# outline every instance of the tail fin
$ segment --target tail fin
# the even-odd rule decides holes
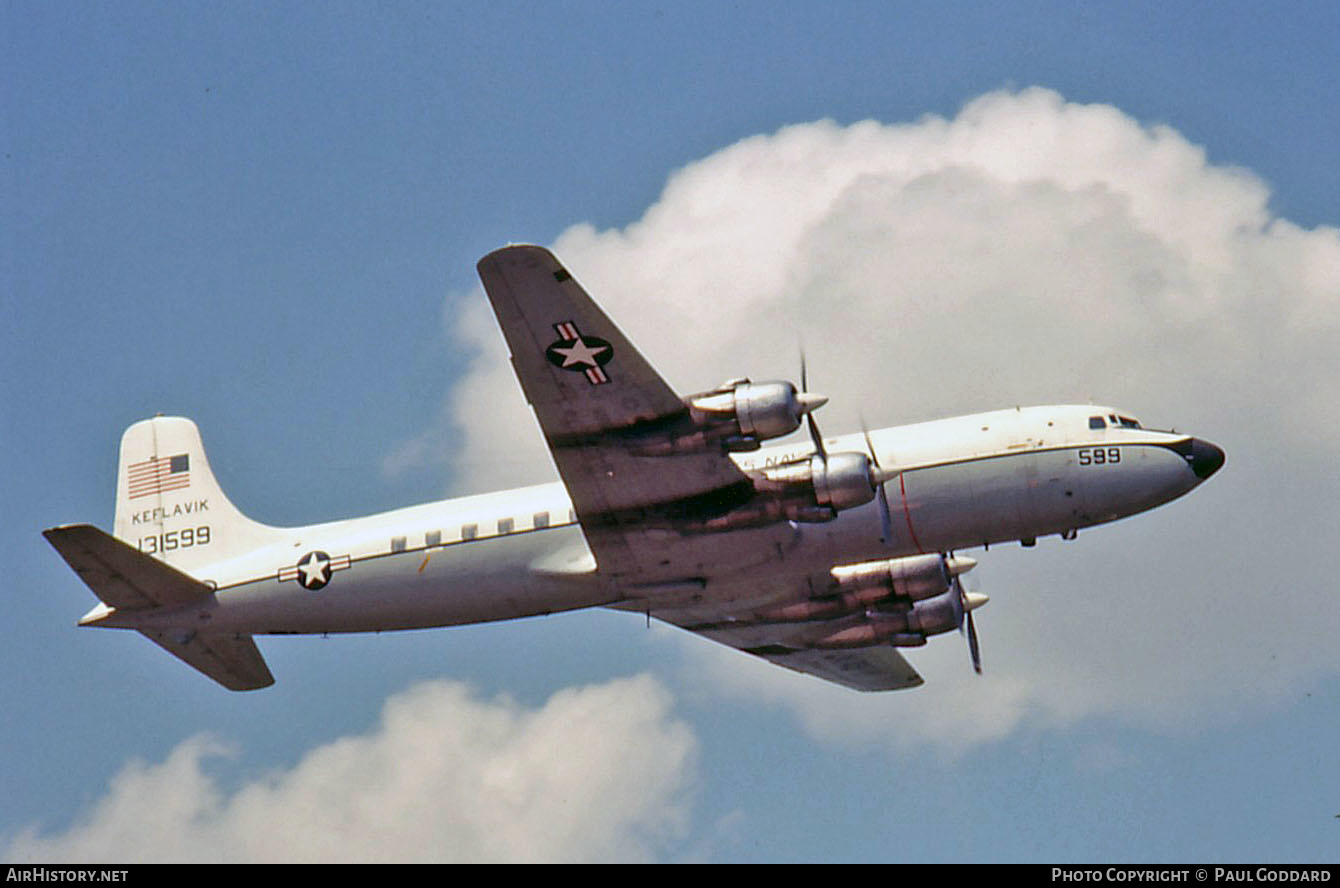
[[[114,527],[115,536],[141,551],[150,554],[189,574],[200,576],[199,570],[273,541],[282,531],[250,520],[227,499],[211,471],[196,424],[187,418],[160,416],[131,425],[122,437]]]
[[[178,417],[157,417],[134,424],[124,432],[121,444],[113,536],[89,525],[70,525],[44,530],[44,535],[101,601],[79,624],[139,629],[146,637],[230,690],[243,691],[269,686],[274,680],[250,635],[153,628],[137,618],[152,611],[203,602],[213,597],[213,585],[206,579],[208,568],[277,539],[285,532],[247,519],[224,495],[208,464],[197,427],[191,420]]]

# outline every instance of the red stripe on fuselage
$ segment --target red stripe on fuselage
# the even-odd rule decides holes
[[[912,541],[917,548],[919,553],[925,554],[925,550],[920,543],[915,532],[910,515],[910,510],[908,505],[904,479],[906,474],[900,472],[899,476],[900,492],[906,524]]]

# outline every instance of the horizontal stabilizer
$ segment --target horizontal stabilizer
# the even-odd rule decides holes
[[[43,531],[46,538],[102,602],[116,612],[143,611],[180,606],[209,599],[214,591],[208,584],[195,579],[91,525],[68,525]],[[262,689],[275,681],[252,638],[248,635],[197,633],[140,629],[144,636],[231,691]]]
[[[82,524],[57,527],[42,532],[46,538],[102,602],[120,610],[137,610],[184,605],[209,597],[213,591],[208,585],[177,570],[91,525]]]
[[[250,635],[196,633],[191,635],[184,641],[178,640],[174,633],[149,630],[140,630],[144,635],[183,661],[230,690],[237,691],[257,690],[274,684],[274,679]]]

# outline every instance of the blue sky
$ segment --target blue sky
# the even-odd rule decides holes
[[[1340,702],[1333,576],[1335,474],[1330,457],[1338,315],[1335,10],[1331,4],[582,4],[3,4],[1,298],[9,321],[1,350],[5,588],[0,848],[104,830],[134,773],[169,780],[192,739],[207,734],[233,750],[181,765],[225,800],[230,818],[183,837],[247,857],[239,798],[256,785],[273,788],[272,812],[295,817],[306,781],[344,773],[317,753],[344,737],[395,738],[382,708],[434,680],[469,689],[471,704],[445,690],[424,707],[441,716],[565,712],[574,695],[646,715],[610,729],[676,759],[663,785],[650,786],[654,762],[568,750],[625,820],[564,811],[576,857],[722,861],[1099,860],[1337,860],[1340,788],[1333,752]],[[925,688],[876,700],[818,695],[625,615],[597,612],[485,627],[377,636],[260,639],[279,684],[259,694],[226,694],[133,634],[75,629],[93,599],[38,534],[64,521],[110,525],[117,446],[122,428],[157,411],[194,417],[231,500],[271,524],[310,523],[552,476],[533,430],[502,406],[512,382],[480,309],[474,261],[509,240],[552,244],[675,383],[694,391],[735,375],[793,375],[797,317],[819,317],[803,338],[827,394],[826,431],[865,415],[879,425],[1030,401],[1113,399],[1226,445],[1230,463],[1207,489],[1150,515],[1081,535],[1080,543],[977,553],[986,677],[971,683],[961,641],[945,637],[918,654]],[[418,846],[388,834],[472,804],[464,792],[451,799],[386,798],[388,833],[346,852],[425,858],[476,826],[450,818]],[[884,176],[821,211],[815,181],[880,151],[904,158],[917,139],[951,160],[911,185]],[[905,274],[937,301],[899,303],[880,336],[858,328],[824,292]],[[721,282],[702,313],[668,323],[645,303],[662,267]],[[1034,338],[1074,287],[1101,301],[1103,333],[1086,333],[1081,310],[1057,337],[1093,351]],[[803,247],[771,304],[764,255],[793,218]],[[936,245],[976,243],[976,279],[955,259],[904,251],[915,234]],[[1073,249],[1085,270],[1053,289],[1035,258]],[[1119,273],[1150,258],[1164,284],[1126,300]],[[996,242],[963,205],[1001,212],[1010,236]],[[903,257],[878,279],[883,254]],[[495,856],[521,856],[500,838]]]

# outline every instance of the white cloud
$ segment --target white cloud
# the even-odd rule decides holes
[[[743,140],[675,173],[643,218],[618,231],[574,225],[552,245],[573,272],[675,386],[693,392],[731,376],[795,377],[798,340],[805,341],[813,387],[833,398],[819,418],[830,433],[853,429],[860,413],[877,426],[1025,403],[1114,402],[1155,426],[1191,429],[1226,447],[1228,467],[1189,499],[1126,523],[1081,533],[1080,543],[989,552],[975,577],[994,600],[980,615],[989,677],[969,682],[959,641],[943,639],[912,655],[929,682],[922,690],[880,699],[855,696],[723,655],[719,686],[747,698],[776,698],[826,737],[962,746],[1033,726],[1064,726],[1092,716],[1114,716],[1172,731],[1277,703],[1340,666],[1331,631],[1340,616],[1322,558],[1337,545],[1331,439],[1340,422],[1340,231],[1330,226],[1307,230],[1269,213],[1267,185],[1248,171],[1221,167],[1169,126],[1147,127],[1110,105],[1076,105],[1045,89],[985,94],[951,120],[932,117],[906,124],[817,122]],[[555,477],[481,294],[474,294],[454,335],[480,355],[446,413],[465,430],[459,462],[475,490]]]
[[[63,861],[638,861],[650,859],[685,832],[698,747],[690,728],[672,717],[670,695],[654,679],[638,677],[559,692],[535,711],[505,699],[481,701],[458,683],[426,682],[388,699],[378,728],[365,735],[345,737],[308,752],[294,767],[225,790],[210,765],[230,751],[216,740],[200,736],[180,744],[162,764],[129,763],[87,815],[63,834],[41,835],[33,828],[11,840],[3,855],[10,860]]]

